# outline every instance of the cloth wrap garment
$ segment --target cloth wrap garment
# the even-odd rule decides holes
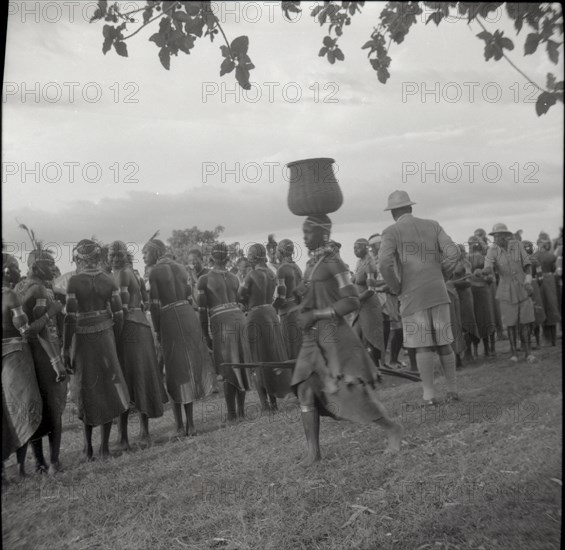
[[[465,342],[461,317],[461,304],[457,290],[452,282],[448,281],[446,285],[450,300],[450,304],[449,308],[450,314],[450,324],[453,337],[453,341],[451,344],[453,351],[457,356],[465,351]]]
[[[561,311],[557,280],[554,272],[556,264],[556,256],[551,252],[543,250],[544,251],[538,251],[536,255],[540,264],[542,273],[542,278],[540,286],[541,298],[546,316],[544,323],[546,327],[556,325],[561,322]]]
[[[108,423],[130,408],[130,397],[118,358],[113,328],[113,321],[108,310],[77,313],[77,325],[71,348],[71,358],[75,373],[72,384],[72,396],[77,405],[79,418],[87,425],[97,426]]]
[[[302,344],[302,330],[298,322],[298,317],[299,311],[296,307],[296,303],[295,298],[285,299],[285,302],[279,310],[280,322],[288,359],[296,359],[300,351]]]
[[[56,382],[57,377],[47,353],[42,346],[38,336],[34,336],[28,339],[36,375],[37,382],[41,396],[42,404],[41,423],[30,439],[40,438],[50,433],[60,421],[66,405],[67,391],[67,380]],[[56,350],[60,349],[58,330],[55,319],[51,318],[47,324],[48,338]],[[33,279],[29,278],[17,284],[15,290],[23,301],[30,287],[39,283]],[[46,288],[48,304],[54,300],[54,294],[51,289]],[[30,321],[35,320],[32,311],[24,306],[24,310]]]
[[[479,339],[488,339],[490,334],[496,333],[495,303],[495,299],[491,288],[494,288],[494,282],[490,282],[492,277],[486,278],[480,275],[473,275],[470,279],[473,298],[473,305],[476,323],[477,323],[478,335]],[[469,255],[472,273],[477,269],[483,269],[485,257],[479,252],[474,252]]]
[[[160,314],[160,330],[165,369],[165,375],[167,391],[173,402],[183,404],[188,404],[212,394],[214,386],[214,370],[208,349],[205,344],[199,320],[191,304],[185,300],[181,300],[161,307]]]
[[[139,308],[130,308],[125,315],[122,336],[118,345],[118,353],[124,376],[132,403],[137,411],[146,415],[150,418],[156,418],[163,415],[163,406],[168,400],[163,384],[154,345],[152,329],[144,312]]]
[[[268,304],[251,308],[246,317],[245,337],[248,342],[249,355],[248,362],[281,362],[287,360],[286,348],[282,333],[281,324],[273,306]],[[286,369],[266,368],[262,367],[255,369],[257,387],[262,387],[269,394],[283,399],[290,391],[291,373]]]
[[[31,353],[29,346],[21,337],[3,338],[2,345],[2,461],[6,460],[9,456],[26,443],[36,431],[41,422],[42,406],[42,401],[37,381]]]
[[[374,294],[361,302],[360,308],[353,322],[353,326],[360,338],[369,343],[384,354],[385,348],[384,343],[383,320],[381,303],[377,295]],[[376,273],[376,265],[368,253],[364,258],[359,260],[355,274],[355,283],[359,293],[367,290],[367,286],[366,282],[359,284],[358,281],[362,280],[369,272]]]
[[[245,316],[236,303],[226,303],[209,309],[209,327],[213,345],[213,355],[217,373],[221,375],[226,381],[241,390],[246,391],[250,389],[249,380],[246,370],[227,366],[219,366],[223,363],[243,363],[251,355],[245,335]]]
[[[374,365],[362,342],[343,318],[339,317],[335,320],[327,319],[318,320],[311,329],[304,332],[302,345],[293,374],[291,383],[295,391],[298,384],[305,383],[310,385],[315,396],[316,407],[321,415],[359,422],[371,422],[383,417],[384,409],[377,399],[373,374]],[[313,257],[308,261],[305,277],[306,290],[303,300],[303,310],[320,309],[328,307],[341,299],[337,280],[333,277],[324,279],[320,272],[320,264],[331,255],[331,262],[340,261],[340,271],[347,272],[346,266],[332,248],[327,248],[320,257]]]

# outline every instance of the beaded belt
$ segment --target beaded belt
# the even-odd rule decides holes
[[[110,315],[110,313],[106,310],[94,310],[96,311],[83,312],[79,312],[77,315],[77,319],[83,319],[95,317],[105,315]]]
[[[186,300],[180,300],[175,302],[174,302],[161,307],[162,312],[167,310],[182,305],[190,305],[190,303]]]
[[[269,307],[273,307],[272,306],[271,304],[260,304],[262,305],[257,305],[250,308],[249,311],[250,312],[257,310],[261,308]]]
[[[216,315],[220,313],[222,313],[228,311],[240,310],[240,309],[237,303],[226,303],[210,308],[209,313],[209,317],[211,318]]]
[[[19,337],[14,336],[15,337],[2,338],[2,344],[24,343],[28,342],[23,338],[24,337],[18,336]]]
[[[113,320],[109,318],[98,323],[94,325],[88,325],[84,326],[78,325],[76,327],[76,334],[91,334],[101,332],[113,327]]]

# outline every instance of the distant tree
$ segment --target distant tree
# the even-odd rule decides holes
[[[234,72],[238,84],[245,89],[250,89],[250,71],[255,68],[248,54],[249,38],[243,35],[229,41],[209,1],[147,0],[144,7],[127,12],[121,10],[118,1],[111,4],[106,0],[99,0],[97,9],[91,21],[102,20],[112,24],[103,25],[103,54],[114,48],[118,55],[128,57],[127,41],[159,18],[159,30],[148,38],[159,48],[158,57],[164,68],[169,71],[171,56],[177,56],[179,51],[189,55],[197,39],[208,36],[212,42],[220,32],[226,44],[220,46],[221,55],[220,76]],[[484,42],[484,61],[504,59],[540,92],[534,107],[539,117],[558,101],[563,102],[563,81],[558,81],[552,73],[547,74],[545,86],[533,81],[505,53],[514,49],[514,42],[499,30],[489,31],[485,25],[489,25],[489,13],[497,11],[505,2],[385,2],[379,16],[379,23],[361,49],[367,49],[370,64],[380,82],[384,85],[390,76],[389,70],[391,62],[389,54],[391,43],[401,44],[413,25],[417,24],[423,12],[422,4],[428,14],[425,24],[433,22],[437,28],[444,21],[465,20],[469,25],[475,21],[482,31],[475,36]],[[556,3],[520,3],[505,3],[505,10],[518,35],[524,26],[530,31],[525,40],[523,56],[530,55],[544,47],[549,60],[557,66],[559,58],[559,50],[563,45],[563,18],[561,5]],[[328,33],[323,39],[318,55],[326,58],[330,64],[345,60],[345,55],[338,45],[338,39],[342,36],[344,27],[349,26],[354,15],[360,12],[365,2],[340,2],[326,1],[315,6],[310,14],[321,26],[328,25]],[[287,18],[297,17],[302,11],[299,1],[281,1],[281,9]],[[143,23],[134,31],[126,35],[127,24],[139,23],[133,15],[142,12]],[[432,51],[429,57],[431,65],[434,59]]]
[[[188,252],[194,248],[198,248],[202,251],[205,261],[208,259],[211,248],[215,243],[219,242],[218,239],[225,229],[223,226],[219,225],[212,230],[201,230],[195,226],[189,229],[179,230],[172,230],[172,236],[166,239],[179,262],[186,265],[188,260]]]

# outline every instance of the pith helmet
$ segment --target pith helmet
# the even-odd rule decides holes
[[[504,233],[512,235],[514,234],[510,231],[509,231],[505,223],[496,223],[493,227],[492,231],[488,234],[490,235],[494,235],[498,233]]]
[[[410,200],[409,196],[406,191],[396,190],[388,196],[388,201],[387,208],[383,209],[386,211],[395,209],[416,204]]]

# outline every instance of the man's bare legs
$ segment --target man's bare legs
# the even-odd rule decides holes
[[[300,463],[301,466],[307,467],[321,460],[321,455],[319,443],[319,438],[320,420],[318,411],[315,405],[314,394],[307,379],[298,385],[298,396],[300,403],[302,420],[305,433],[307,450],[306,456]],[[393,453],[399,451],[403,432],[403,428],[400,424],[393,421],[386,415],[386,411],[381,406],[381,418],[374,421],[377,425],[384,429],[387,435],[388,439],[387,453]]]
[[[187,422],[185,435],[190,437],[198,435],[197,434],[194,424],[193,415],[193,403],[188,403],[184,405]]]
[[[60,449],[61,445],[62,429],[62,421],[60,418],[59,421],[55,423],[54,429],[48,435],[49,444],[50,450],[50,463],[48,473],[51,475],[53,475],[61,469],[59,458]]]
[[[307,447],[306,457],[300,462],[300,466],[308,467],[321,459],[319,443],[319,431],[320,423],[319,414],[316,408],[315,404],[313,391],[310,386],[307,380],[298,385],[298,396],[301,408],[301,416],[306,439],[306,449]]]
[[[32,448],[34,453],[36,464],[36,471],[42,473],[48,472],[51,476],[60,470],[59,456],[61,443],[62,423],[60,420],[54,426],[52,431],[48,435],[50,454],[50,463],[48,467],[44,458],[43,447],[43,438],[39,438],[32,441]]]
[[[84,450],[85,458],[89,461],[93,459],[92,436],[93,426],[85,424],[84,427],[85,443]]]
[[[149,421],[148,416],[144,413],[139,412],[140,428],[140,443],[144,444],[148,446],[151,444],[151,441],[149,433]]]
[[[183,419],[182,414],[182,408],[180,403],[176,403],[174,402],[172,407],[175,421],[176,429],[176,434],[175,432],[176,437],[184,437],[185,431]]]
[[[129,444],[128,435],[128,428],[129,410],[127,410],[120,415],[119,424],[119,441],[118,445],[121,450],[126,451],[130,451],[131,449]]]
[[[245,402],[246,392],[236,387],[237,410],[237,416],[239,421],[245,420]]]
[[[110,458],[109,443],[112,425],[112,421],[101,425],[101,442],[99,452],[100,457],[104,460]],[[84,426],[85,444],[85,457],[87,461],[93,460],[92,434],[94,426],[85,424]]]
[[[101,426],[101,443],[99,453],[102,459],[106,459],[110,457],[109,444],[110,435],[112,426],[112,421],[106,423]]]
[[[28,444],[27,441],[24,445],[17,449],[16,453],[18,466],[19,477],[22,478],[26,477],[25,466],[25,461],[27,453]]]
[[[224,380],[224,393],[227,409],[227,424],[234,424],[237,420],[237,413],[240,411],[236,411],[236,394],[238,399],[238,406],[239,404],[239,399],[238,390],[233,384],[226,380]]]
[[[517,356],[516,329],[515,325],[507,327],[511,354],[510,360],[513,362],[517,362],[518,360]]]

